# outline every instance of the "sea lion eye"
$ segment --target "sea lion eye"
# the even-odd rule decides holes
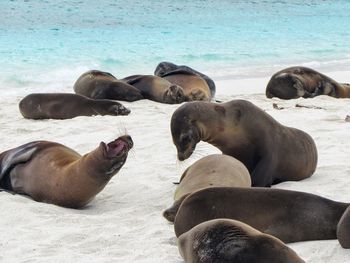
[[[186,135],[181,138],[181,143],[186,144],[188,144],[190,141],[190,136]]]
[[[191,139],[189,135],[187,134],[183,135],[180,137],[180,139],[181,143],[186,145],[187,144],[191,141]]]

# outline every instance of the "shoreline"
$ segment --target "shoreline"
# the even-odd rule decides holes
[[[229,74],[220,76],[199,70],[214,80],[217,88],[216,95],[235,94],[233,95],[246,94],[265,94],[266,85],[273,74],[285,68],[298,65],[312,68],[324,74],[341,83],[350,83],[350,64],[344,65],[343,64],[333,65],[330,67],[323,68],[309,66],[314,62],[308,62],[310,63],[290,64],[283,66],[273,66],[273,68],[265,69],[261,72],[257,74],[250,73],[232,75]],[[80,75],[91,69],[84,66],[65,69],[60,68],[50,72],[43,72],[35,76],[28,73],[24,74],[22,78],[17,79],[18,75],[13,75],[5,77],[0,77],[0,89],[7,95],[14,97],[18,95],[23,97],[29,93],[44,92],[62,92],[73,93],[73,85]],[[153,68],[147,72],[134,72],[129,74],[153,74]],[[120,78],[126,76],[120,76],[114,73],[119,69],[108,71]],[[254,72],[253,67],[249,71]],[[26,94],[22,96],[23,92]]]

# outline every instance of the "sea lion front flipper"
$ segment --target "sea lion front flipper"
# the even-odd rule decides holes
[[[252,187],[269,187],[274,183],[272,180],[274,168],[274,164],[273,160],[268,160],[272,158],[261,158],[255,167],[251,174]]]
[[[6,181],[6,178],[10,171],[14,167],[18,164],[27,162],[28,161],[32,158],[33,154],[38,148],[38,145],[43,142],[41,141],[34,141],[15,148],[2,153],[0,156],[0,187],[3,187],[3,181]]]

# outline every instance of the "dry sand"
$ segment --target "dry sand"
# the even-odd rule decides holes
[[[0,152],[27,142],[41,139],[55,141],[66,145],[83,154],[96,148],[101,141],[107,142],[126,132],[132,136],[135,145],[125,165],[106,187],[84,210],[74,210],[37,202],[22,196],[0,192],[0,262],[126,262],[166,262],[170,263],[183,262],[178,252],[173,226],[162,217],[162,211],[172,203],[172,197],[176,186],[172,182],[178,181],[183,171],[191,164],[203,156],[220,152],[215,148],[203,142],[198,144],[195,152],[190,159],[180,163],[176,159],[176,150],[172,142],[169,125],[171,116],[178,105],[167,105],[145,100],[132,103],[122,103],[133,111],[129,116],[79,117],[69,120],[52,120],[36,121],[23,119],[18,110],[18,102],[24,95],[2,89],[3,93],[0,99],[0,131],[1,137]],[[284,125],[298,128],[307,132],[313,137],[318,147],[319,159],[317,170],[312,177],[300,182],[286,182],[273,187],[309,192],[339,201],[350,202],[350,122],[345,122],[346,115],[350,115],[350,99],[335,99],[324,95],[313,99],[301,99],[286,101],[265,98],[264,92],[268,77],[252,79],[217,80],[217,99],[224,101],[235,99],[246,99],[259,106]],[[307,263],[341,263],[350,262],[350,250],[342,249],[337,240],[304,242],[289,244]],[[340,82],[350,81],[348,72],[324,72]],[[60,92],[72,92],[72,86],[67,86],[62,89],[50,90]],[[273,102],[286,109],[280,110],[272,109]],[[297,103],[302,105],[322,108],[295,108]],[[29,88],[22,91],[27,93],[34,92]],[[43,87],[40,92],[48,92]]]

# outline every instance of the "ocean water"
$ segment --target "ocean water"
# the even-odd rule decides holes
[[[159,61],[168,61],[191,66],[215,78],[254,76],[279,69],[282,65],[293,65],[300,64],[318,67],[333,67],[339,70],[350,67],[350,0],[311,0],[307,1],[291,0],[234,1],[224,0],[133,0],[126,1],[116,0],[83,1],[78,0],[0,0],[0,89],[53,86],[71,85],[80,74],[89,69],[97,69],[109,71],[118,77],[134,74],[151,74]]]

